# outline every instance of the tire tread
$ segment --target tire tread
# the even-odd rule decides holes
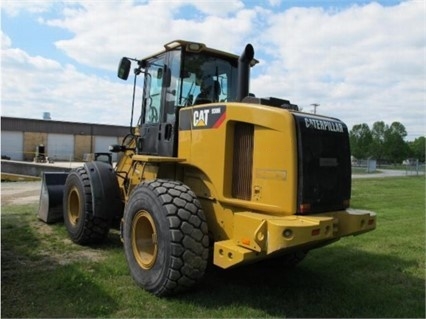
[[[93,216],[92,205],[92,194],[90,180],[86,170],[83,166],[70,171],[72,172],[69,174],[74,174],[79,180],[82,185],[84,192],[83,201],[84,199],[84,219],[82,227],[76,230],[66,222],[68,232],[72,241],[78,244],[83,245],[98,244],[104,241],[108,234],[109,230],[109,222],[105,219]],[[67,207],[66,203],[67,197],[65,193],[64,204],[64,218],[67,218],[67,213],[66,211]],[[68,180],[67,179],[66,186],[67,187]]]
[[[165,273],[165,277],[158,286],[152,287],[148,290],[152,293],[158,296],[163,296],[175,294],[189,289],[203,277],[207,266],[209,243],[207,228],[207,222],[204,213],[196,196],[186,185],[178,181],[164,180],[158,179],[151,181],[146,181],[137,186],[132,192],[136,192],[138,188],[146,188],[153,192],[161,205],[168,221],[169,233],[171,239],[170,248],[171,248],[169,268]]]

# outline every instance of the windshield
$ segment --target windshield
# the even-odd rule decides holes
[[[236,100],[237,92],[237,72],[238,62],[236,58],[216,55],[207,51],[195,52],[186,52],[180,49],[165,52],[146,60],[144,87],[144,96],[142,104],[142,123],[149,124],[166,123],[174,123],[176,112],[180,107],[211,103],[231,102]]]
[[[185,53],[181,75],[180,98],[178,102],[179,106],[187,106],[207,103],[235,101],[237,88],[237,61],[231,59],[227,60],[221,57],[209,56],[198,53]]]

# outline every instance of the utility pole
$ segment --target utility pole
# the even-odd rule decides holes
[[[310,104],[314,107],[313,113],[316,114],[317,107],[321,106],[319,105],[321,104],[315,103]]]

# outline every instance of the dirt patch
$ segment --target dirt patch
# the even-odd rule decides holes
[[[65,251],[61,251],[57,249],[56,244],[61,241],[68,247],[75,245],[69,238],[63,239],[58,236],[50,225],[43,222],[34,215],[34,219],[30,222],[29,226],[39,234],[38,238],[43,241],[42,246],[44,247],[39,254],[43,258],[37,262],[42,263],[48,260],[52,267],[55,265],[65,265],[77,261],[102,261],[106,257],[104,251],[88,247],[80,247],[76,244],[77,249],[72,248]],[[40,196],[41,186],[41,181],[27,182],[1,182],[1,206],[15,205],[38,204]],[[27,261],[24,255],[19,262],[22,264],[31,263],[34,265],[35,261]],[[18,257],[9,256],[12,260]]]
[[[38,255],[44,257],[44,261],[48,260],[52,268],[56,267],[57,265],[61,266],[71,264],[77,262],[87,261],[94,262],[100,262],[106,258],[106,251],[97,250],[85,247],[86,250],[61,252],[56,249],[55,250],[49,249],[45,249]],[[69,246],[74,244],[69,240]]]

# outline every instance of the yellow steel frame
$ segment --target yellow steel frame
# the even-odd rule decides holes
[[[127,173],[127,181],[123,178],[119,178],[119,184],[125,203],[133,188],[143,180],[156,179],[164,164],[176,163],[171,169],[178,170],[172,174],[192,189],[200,200],[207,219],[210,234],[214,243],[213,260],[215,265],[225,268],[276,254],[284,254],[289,251],[312,249],[337,240],[344,236],[354,235],[373,230],[376,226],[376,215],[368,211],[350,210],[329,212],[322,214],[304,216],[294,215],[296,211],[297,185],[297,142],[294,119],[290,112],[284,109],[240,103],[226,103],[226,118],[218,128],[179,130],[178,158],[138,155],[128,150],[118,164],[116,171]],[[236,122],[248,123],[254,126],[254,144],[251,189],[252,196],[248,201],[231,197],[233,140],[233,129]],[[207,106],[192,107],[191,112]]]

